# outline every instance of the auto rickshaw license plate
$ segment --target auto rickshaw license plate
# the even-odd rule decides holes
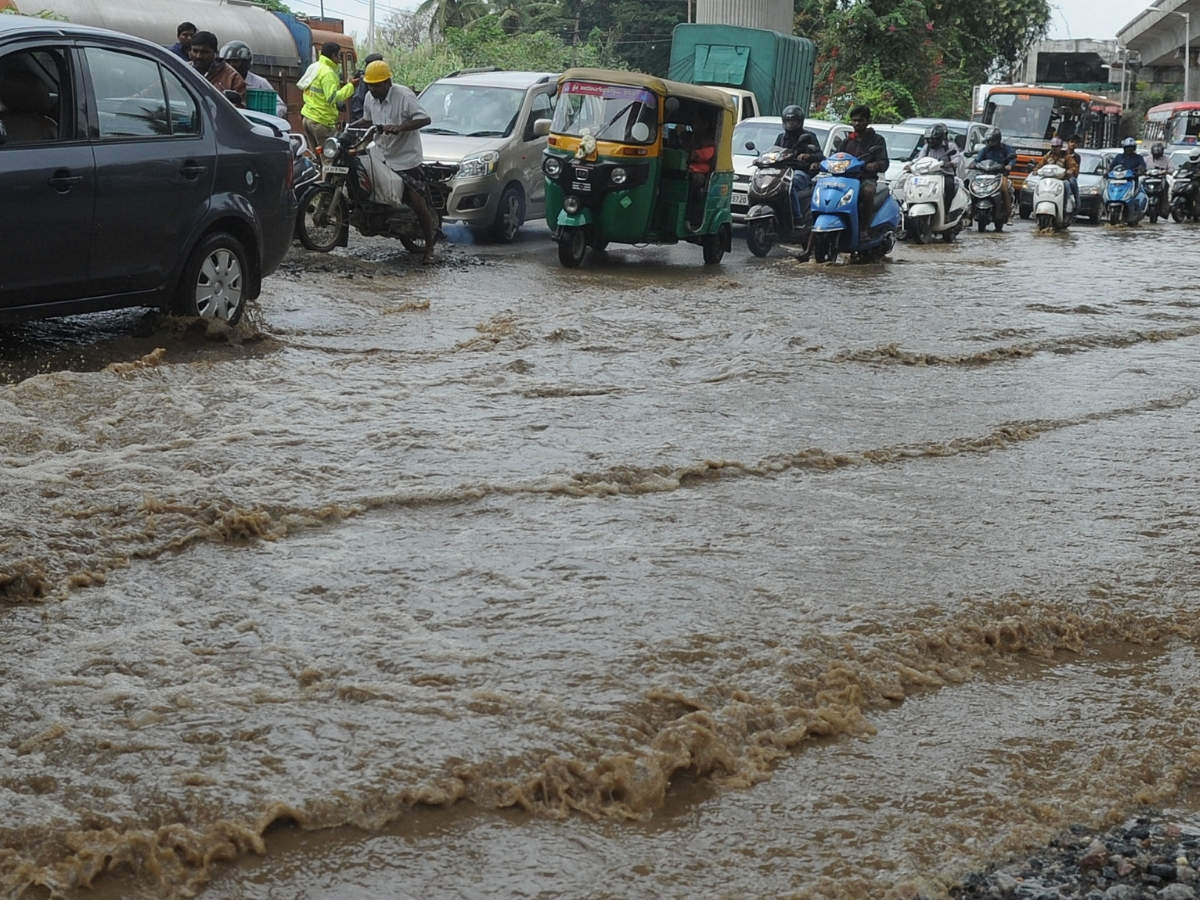
[[[585,182],[572,182],[571,185],[572,190],[583,192],[589,192],[592,190],[592,186]]]

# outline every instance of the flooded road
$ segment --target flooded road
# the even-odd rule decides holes
[[[832,267],[750,257],[740,241],[721,267],[703,268],[699,248],[616,248],[578,271],[561,270],[544,228],[510,248],[456,246],[432,269],[415,266],[397,245],[359,240],[336,256],[293,253],[233,333],[136,311],[20,326],[0,338],[0,458],[5,484],[0,549],[0,896],[135,897],[622,896],[940,897],[966,871],[1044,841],[1065,824],[1116,822],[1144,803],[1200,813],[1197,435],[1200,259],[1193,227],[1086,228],[1040,237],[1022,222],[1003,234],[965,234],[955,246],[899,247],[885,265]]]

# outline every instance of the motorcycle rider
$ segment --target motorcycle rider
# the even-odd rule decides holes
[[[1122,142],[1122,153],[1115,156],[1110,164],[1108,172],[1109,176],[1116,168],[1127,168],[1132,172],[1135,182],[1140,175],[1145,174],[1146,166],[1145,160],[1137,151],[1137,141],[1132,137],[1126,137]]]
[[[860,230],[865,231],[869,226],[874,207],[878,176],[888,169],[889,159],[885,139],[870,127],[871,109],[861,103],[850,110],[849,116],[853,129],[838,144],[837,151],[850,154],[863,161],[866,174],[861,180],[858,202],[858,210]]]
[[[775,138],[775,145],[793,153],[795,160],[801,164],[793,167],[793,176],[791,194],[791,202],[794,221],[798,223],[804,220],[807,211],[802,207],[801,196],[811,190],[812,178],[824,157],[820,144],[813,133],[804,129],[804,111],[800,106],[792,104],[784,108],[781,117],[784,130]]]
[[[948,139],[948,130],[944,123],[936,123],[925,131],[925,148],[921,155],[939,160],[942,164],[942,171],[945,183],[944,199],[945,209],[949,210],[956,193],[957,182],[956,175],[961,156],[957,144]]]
[[[1164,170],[1167,175],[1173,175],[1175,168],[1170,156],[1165,153],[1165,145],[1161,142],[1154,142],[1151,147],[1149,154],[1146,158],[1147,170],[1156,168]],[[1165,217],[1169,212],[1169,201],[1168,192],[1165,188],[1159,198],[1160,214]]]
[[[1196,204],[1195,194],[1196,186],[1200,181],[1200,148],[1195,148],[1189,153],[1188,158],[1176,169],[1177,185],[1180,175],[1190,180],[1192,196],[1190,202]]]
[[[1014,194],[1009,176],[1018,156],[1011,147],[1003,142],[1001,129],[993,126],[987,129],[984,135],[984,145],[975,153],[974,162],[993,161],[1004,167],[1001,177],[1001,196],[1002,210],[1001,220],[1006,221],[1010,218],[1014,200]]]
[[[423,261],[428,264],[433,261],[435,243],[439,235],[427,188],[420,168],[423,162],[423,152],[419,129],[431,123],[431,118],[419,104],[415,95],[408,87],[393,83],[391,67],[383,60],[374,60],[364,69],[363,80],[368,86],[368,94],[364,103],[363,118],[347,126],[353,128],[368,124],[380,126],[381,133],[375,139],[376,145],[382,149],[388,167],[399,174],[405,183],[405,201],[415,212],[421,224],[425,240]]]
[[[1079,164],[1076,156],[1066,150],[1060,137],[1053,137],[1050,142],[1050,148],[1037,164],[1036,170],[1040,170],[1043,165],[1055,165],[1063,167],[1066,171],[1065,179],[1074,203],[1072,215],[1079,207],[1077,180]]]

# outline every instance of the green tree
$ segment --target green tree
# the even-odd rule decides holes
[[[450,28],[462,28],[488,13],[484,0],[425,0],[416,8],[416,15],[421,18],[427,18],[429,22],[429,31],[431,38],[445,35]]]

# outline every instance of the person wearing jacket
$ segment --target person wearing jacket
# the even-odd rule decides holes
[[[356,121],[362,118],[365,100],[368,94],[369,87],[365,81],[360,80],[351,96],[349,108],[349,121]],[[364,70],[371,62],[384,60],[381,53],[370,53],[363,61]]]
[[[1137,143],[1135,139],[1127,136],[1122,142],[1122,153],[1113,157],[1108,170],[1109,176],[1116,168],[1126,168],[1131,171],[1135,179],[1146,172],[1146,164],[1144,159],[1137,151]]]
[[[802,207],[802,197],[811,190],[812,179],[824,157],[821,147],[814,134],[804,128],[804,113],[801,107],[793,104],[784,108],[781,116],[784,129],[775,139],[775,146],[792,152],[799,166],[794,166],[791,194],[792,211],[796,222],[801,222],[807,213]]]
[[[246,85],[244,80],[233,67],[217,57],[218,45],[217,37],[212,32],[199,31],[193,36],[189,52],[192,65],[199,72],[219,91],[232,91],[239,95],[242,101],[236,105],[244,104]]]
[[[991,127],[985,133],[983,146],[975,153],[974,162],[993,161],[1004,167],[1001,179],[1001,196],[1004,207],[1002,211],[1003,221],[1007,221],[1011,216],[1013,201],[1013,190],[1009,176],[1011,170],[1017,159],[1017,155],[1013,149],[1003,141],[1002,133],[999,128]]]
[[[838,151],[853,155],[864,162],[864,169],[867,174],[861,181],[858,206],[860,229],[865,231],[869,226],[874,207],[877,177],[888,169],[889,158],[885,139],[870,127],[871,111],[868,106],[860,104],[851,109],[849,115],[853,130],[842,139],[838,146]]]
[[[337,126],[338,118],[338,104],[349,99],[361,79],[354,78],[342,86],[338,63],[340,48],[337,43],[330,41],[322,45],[321,54],[311,78],[303,87],[303,103],[301,114],[304,131],[311,147],[320,148],[326,139],[332,135]],[[310,72],[305,72],[306,79]]]

